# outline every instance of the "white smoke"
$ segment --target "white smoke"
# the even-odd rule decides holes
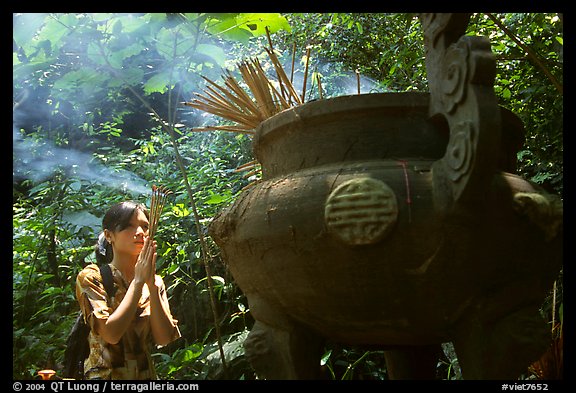
[[[70,176],[106,186],[136,195],[149,193],[149,188],[144,180],[133,173],[122,169],[114,169],[97,162],[91,154],[71,149],[59,147],[49,140],[40,140],[25,138],[19,131],[15,125],[13,131],[13,182],[29,179],[36,183],[42,182],[52,177],[57,170],[62,170]]]
[[[64,171],[67,175],[104,185],[113,188],[139,194],[146,194],[150,192],[146,182],[133,173],[125,170],[109,167],[97,161],[95,157],[89,153],[59,146],[49,139],[39,140],[26,137],[19,131],[17,119],[18,114],[17,108],[14,112],[13,143],[13,177],[14,181],[29,179],[35,182],[42,182],[52,177],[57,170]],[[349,94],[357,94],[357,81],[355,72],[348,72],[338,71],[340,77],[338,81],[332,77],[330,82],[323,85],[325,98],[336,95]],[[31,39],[34,32],[41,27],[45,19],[45,14],[24,14],[15,20],[19,23],[14,26],[14,34],[16,42],[24,42]],[[318,58],[312,53],[310,60],[306,89],[306,101],[318,98],[318,84],[312,79],[312,73],[316,71],[326,76],[332,75],[336,71],[331,64]],[[299,58],[294,75],[294,86],[300,94],[303,86],[303,63]],[[361,93],[373,92],[377,87],[377,83],[361,75]],[[182,85],[191,86],[197,77],[187,72],[182,72],[177,74]],[[201,52],[206,56],[210,57],[213,53],[224,54],[231,52],[224,46],[221,51]],[[291,56],[285,56],[286,63],[284,69],[290,73],[292,67]],[[166,67],[158,64],[157,73],[165,68],[170,69],[171,63],[167,62]],[[70,47],[74,47],[73,40],[74,34],[67,37]],[[185,91],[185,99],[192,97],[192,92]],[[274,78],[273,68],[270,64],[270,76]],[[187,111],[179,111],[180,115],[185,116]],[[214,122],[218,119],[209,118],[208,122]],[[186,119],[181,118],[177,120],[185,123]],[[21,113],[21,117],[29,114]],[[198,122],[197,116],[193,122]],[[37,138],[40,133],[35,133]],[[150,46],[156,45],[150,42]],[[37,107],[33,108],[37,112]]]

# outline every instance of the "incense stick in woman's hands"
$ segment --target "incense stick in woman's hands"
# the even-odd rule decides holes
[[[158,187],[153,184],[149,219],[149,238],[154,239],[158,226],[160,216],[163,210],[166,201],[168,196],[174,192],[162,186]]]

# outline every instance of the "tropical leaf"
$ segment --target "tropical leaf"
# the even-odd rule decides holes
[[[146,95],[149,95],[153,93],[164,93],[168,90],[168,86],[170,82],[170,73],[167,71],[166,71],[155,74],[144,83],[143,88]]]
[[[266,28],[267,26],[272,34],[280,30],[291,31],[291,28],[285,17],[278,13],[241,13],[239,14],[210,14],[211,19],[207,20],[208,31],[220,37],[230,40],[244,42],[248,42],[249,38],[266,34]]]

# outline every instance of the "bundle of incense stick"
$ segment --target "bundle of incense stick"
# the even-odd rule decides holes
[[[221,117],[237,124],[233,125],[210,126],[195,128],[195,131],[204,131],[221,130],[252,134],[261,122],[281,111],[304,103],[308,65],[308,60],[310,56],[310,46],[307,49],[303,91],[299,95],[292,83],[292,77],[287,76],[273,48],[268,29],[266,28],[270,48],[265,48],[276,73],[276,81],[269,80],[259,60],[255,58],[239,62],[238,67],[243,81],[250,91],[251,96],[232,75],[229,71],[223,76],[224,86],[219,85],[208,78],[202,77],[210,84],[204,89],[204,94],[196,93],[194,99],[183,104]],[[294,50],[292,62],[292,76],[294,71]]]
[[[235,125],[211,126],[194,129],[198,131],[221,130],[253,134],[255,128],[264,120],[283,110],[302,103],[302,99],[296,92],[294,87],[290,82],[276,56],[273,52],[269,52],[274,64],[279,79],[276,84],[269,80],[259,60],[255,59],[244,61],[237,65],[244,82],[252,94],[253,98],[243,89],[238,81],[229,72],[224,77],[224,88],[204,76],[204,79],[209,83],[204,92],[205,94],[195,93],[196,98],[184,104],[221,117],[237,124]]]
[[[158,187],[153,184],[149,219],[149,238],[154,239],[159,223],[159,219],[164,207],[166,201],[168,196],[174,192],[162,186]]]

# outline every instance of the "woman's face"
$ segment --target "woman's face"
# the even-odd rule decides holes
[[[139,255],[143,247],[144,241],[144,236],[148,234],[149,221],[143,211],[137,208],[131,218],[129,225],[124,229],[117,231],[112,231],[106,230],[105,233],[106,237],[113,247],[114,254],[127,254],[135,256]]]

